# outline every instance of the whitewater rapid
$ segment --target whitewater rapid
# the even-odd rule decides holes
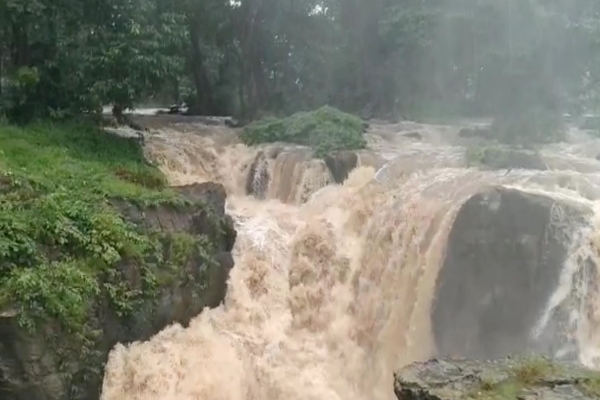
[[[393,372],[406,364],[436,355],[430,316],[436,278],[443,259],[449,231],[461,205],[472,195],[491,185],[503,185],[572,201],[597,210],[600,176],[595,173],[584,174],[568,168],[557,171],[483,171],[463,167],[464,148],[443,142],[449,131],[436,127],[427,128],[430,135],[422,142],[413,142],[400,134],[410,128],[383,124],[373,126],[368,143],[386,164],[378,170],[366,161],[353,171],[343,185],[335,185],[322,163],[291,155],[287,161],[271,161],[267,167],[273,177],[264,200],[246,196],[247,171],[260,149],[250,149],[236,141],[234,133],[225,127],[196,127],[155,131],[146,141],[147,156],[157,161],[173,185],[210,181],[222,182],[229,194],[227,210],[234,219],[238,234],[234,251],[235,267],[232,271],[224,304],[215,309],[207,309],[185,328],[175,325],[167,328],[147,342],[116,346],[109,356],[102,394],[102,400],[336,400],[393,400]],[[583,300],[578,309],[588,316],[574,326],[585,350],[582,361],[594,367],[600,367],[595,358],[600,348],[600,314],[596,309],[587,284],[572,282],[583,279],[575,257],[552,301],[559,305],[576,289]],[[595,260],[598,256],[596,230],[588,227],[573,250]]]

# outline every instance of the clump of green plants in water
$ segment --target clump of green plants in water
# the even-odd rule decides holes
[[[476,146],[467,148],[465,154],[465,160],[467,165],[473,167],[480,167],[497,170],[502,169],[525,169],[544,170],[548,168],[539,152],[535,150],[527,150],[493,145],[491,146]]]
[[[51,125],[43,124],[19,128],[0,124],[0,310],[13,309],[20,325],[32,332],[49,319],[58,322],[62,329],[85,342],[90,340],[89,312],[98,296],[108,300],[118,317],[134,312],[141,303],[156,295],[160,265],[164,258],[163,237],[158,233],[143,230],[124,219],[113,205],[118,200],[142,207],[159,205],[180,206],[186,202],[167,187],[165,176],[144,160],[141,147],[134,139],[123,139],[86,125]],[[201,242],[189,237],[177,240],[177,262],[181,262]],[[136,266],[140,275],[137,285],[131,285],[123,275],[123,264]]]
[[[483,378],[478,388],[471,393],[467,394],[466,398],[476,400],[518,400],[522,394],[524,390],[545,387],[552,388],[558,381],[571,382],[585,395],[593,397],[600,397],[600,373],[589,371],[584,372],[578,371],[570,371],[568,366],[555,363],[551,360],[541,357],[533,356],[520,359],[508,370],[505,378],[498,380]]]
[[[242,141],[250,146],[263,143],[284,142],[293,143],[308,146],[314,149],[317,156],[321,157],[332,151],[362,149],[367,145],[363,135],[367,126],[360,118],[340,111],[329,106],[325,106],[315,111],[309,112],[300,112],[285,118],[267,118],[254,123],[246,127],[241,134]]]

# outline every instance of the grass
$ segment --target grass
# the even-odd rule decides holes
[[[63,125],[39,124],[20,128],[0,124],[0,308],[17,308],[18,320],[21,326],[33,332],[41,321],[57,320],[65,330],[80,337],[85,336],[89,310],[96,296],[105,296],[119,315],[134,311],[137,302],[152,294],[157,283],[152,268],[145,262],[150,258],[161,260],[161,241],[150,232],[144,232],[124,219],[111,204],[114,199],[150,206],[167,203],[176,206],[183,201],[166,186],[166,180],[159,170],[145,162],[140,145],[135,140],[120,138],[86,125]],[[142,284],[137,287],[131,287],[118,268],[124,261],[140,266]]]
[[[584,380],[579,384],[580,388],[585,395],[595,398],[600,398],[600,374],[596,373],[597,374],[590,374],[589,378]]]
[[[293,143],[308,146],[315,150],[316,156],[321,157],[332,151],[343,150],[355,150],[364,148],[366,144],[364,137],[365,125],[361,119],[350,114],[344,113],[334,108],[326,106],[311,112],[300,112],[286,118],[267,118],[252,124],[245,128],[241,134],[241,139],[248,145],[255,145],[264,143],[283,142]]]
[[[40,124],[22,128],[0,125],[0,171],[18,176],[23,176],[48,188],[61,187],[79,192],[91,192],[100,195],[133,200],[145,203],[159,202],[166,198],[174,199],[175,195],[166,186],[166,179],[157,169],[145,163],[140,145],[133,139],[124,139],[85,125],[62,125]]]
[[[584,373],[580,371],[570,371],[567,366],[555,363],[548,359],[539,357],[527,357],[517,362],[508,372],[508,377],[500,381],[482,379],[477,389],[468,394],[466,398],[476,400],[518,400],[525,390],[543,387],[551,388],[559,381],[572,382],[584,395],[596,398],[600,396],[600,373],[588,371]]]

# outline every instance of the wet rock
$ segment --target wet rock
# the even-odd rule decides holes
[[[342,184],[348,177],[352,171],[360,166],[365,167],[372,167],[377,170],[383,166],[386,162],[376,153],[369,150],[358,150],[356,151],[342,151],[331,153],[325,157],[324,161],[337,184]]]
[[[403,135],[405,137],[417,140],[422,140],[423,137],[422,136],[419,132],[411,132]]]
[[[385,164],[384,160],[374,152],[369,150],[345,151],[332,152],[323,159],[315,158],[313,150],[304,147],[283,145],[266,148],[258,153],[247,171],[246,182],[246,194],[261,199],[269,197],[276,198],[284,202],[306,201],[310,195],[323,186],[333,183],[342,184],[348,177],[351,172],[359,166],[372,167],[377,170]]]
[[[357,167],[358,163],[358,155],[352,151],[341,151],[337,152],[334,152],[327,155],[324,160],[333,177],[335,182],[339,184],[343,183],[348,177],[351,171]]]
[[[167,112],[169,114],[180,114],[183,112],[182,109],[183,108],[182,106],[178,104],[175,104],[170,106]]]
[[[436,296],[432,310],[433,331],[439,356],[460,356],[475,359],[501,358],[513,354],[532,351],[551,355],[568,342],[561,327],[567,315],[555,314],[546,328],[538,337],[532,334],[559,282],[559,278],[569,252],[574,233],[587,223],[590,210],[566,201],[506,188],[492,188],[470,198],[459,211],[450,233],[445,257],[436,285]]]
[[[231,218],[225,214],[226,191],[220,184],[205,183],[174,188],[184,197],[184,201],[147,207],[123,201],[113,201],[112,205],[141,230],[160,232],[163,244],[162,261],[153,259],[141,260],[125,256],[115,268],[133,290],[142,290],[147,283],[143,281],[142,268],[157,268],[155,285],[147,296],[136,302],[132,313],[122,313],[104,292],[94,300],[88,316],[90,326],[96,333],[94,341],[84,351],[79,343],[68,342],[69,334],[58,324],[48,320],[35,333],[27,333],[19,324],[17,312],[0,314],[0,400],[91,400],[99,398],[103,369],[109,352],[115,344],[146,340],[174,322],[185,326],[206,307],[217,307],[225,298],[228,277],[233,265],[232,250],[236,235]],[[211,243],[211,250],[192,245],[183,253],[177,253],[178,234],[204,235]]]
[[[233,128],[237,128],[242,126],[241,122],[236,119],[232,117],[229,117],[224,120],[224,122],[225,126]]]
[[[246,181],[246,194],[253,196],[260,199],[264,199],[267,193],[271,177],[270,176],[270,172],[268,167],[270,158],[268,153],[260,151],[257,155],[250,167]]]
[[[507,399],[524,400],[589,400],[598,398],[597,386],[600,381],[600,374],[592,372],[578,366],[553,362],[541,359],[531,360],[506,359],[482,362],[464,360],[449,359],[445,360],[434,360],[413,364],[395,373],[394,391],[398,400],[461,400],[467,398],[475,400]]]

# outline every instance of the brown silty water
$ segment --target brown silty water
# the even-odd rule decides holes
[[[373,123],[367,137],[373,153],[365,153],[345,183],[337,186],[322,161],[308,159],[305,149],[287,145],[272,145],[249,149],[238,142],[234,131],[224,127],[193,126],[164,128],[151,132],[146,141],[147,156],[157,161],[173,185],[210,181],[222,182],[229,194],[227,209],[235,220],[238,236],[234,251],[235,264],[224,305],[204,312],[185,329],[178,325],[170,326],[147,342],[116,346],[109,358],[102,392],[102,400],[254,400],[393,399],[393,372],[406,364],[435,355],[430,315],[437,275],[444,256],[447,237],[460,206],[473,194],[492,185],[503,185],[567,200],[595,209],[600,193],[600,163],[580,153],[600,144],[597,140],[584,146],[575,132],[571,142],[543,150],[562,161],[563,168],[549,171],[483,171],[464,167],[464,149],[456,139],[458,128],[427,125]],[[559,287],[546,311],[570,301],[577,316],[572,331],[579,339],[582,363],[600,368],[597,358],[600,347],[600,313],[597,286],[588,284],[598,276],[585,276],[574,255],[583,255],[598,262],[599,231],[593,224],[582,228],[579,242],[573,244],[573,256],[568,261]],[[272,153],[259,169],[269,176],[262,200],[246,195],[250,167],[260,151]],[[403,135],[414,130],[422,134],[420,141]],[[386,162],[385,167],[375,170],[375,156]],[[545,323],[545,316],[540,316],[540,330]],[[587,166],[583,173],[573,166]]]

